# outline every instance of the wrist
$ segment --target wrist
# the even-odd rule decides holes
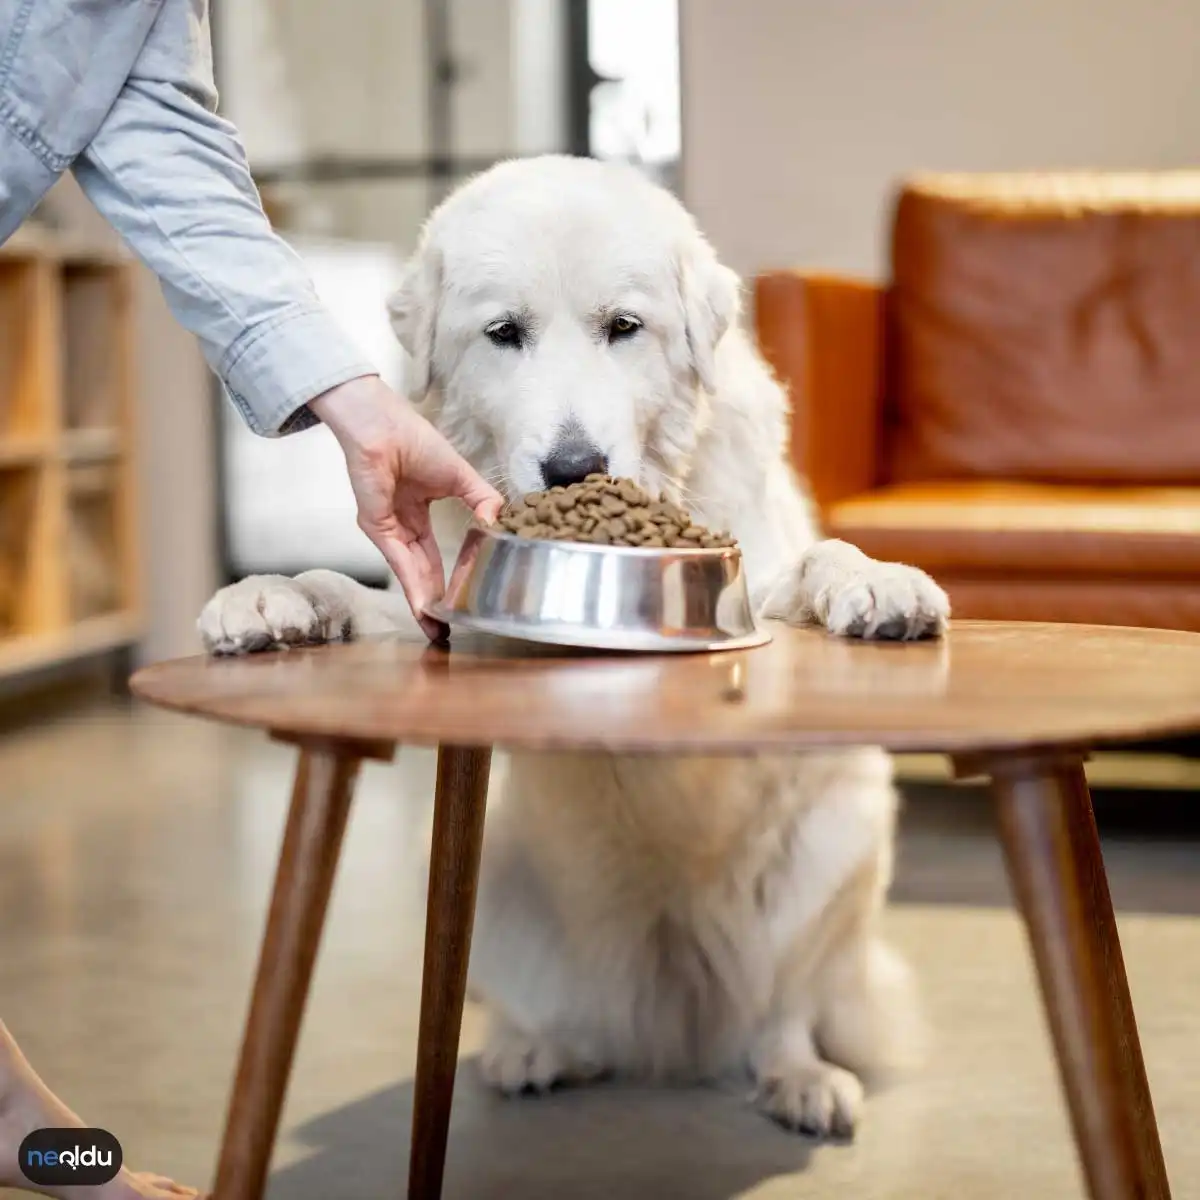
[[[386,386],[378,375],[365,375],[338,385],[310,401],[307,406],[321,422],[326,425],[344,448],[348,445],[361,446],[386,438],[406,404],[405,400]]]

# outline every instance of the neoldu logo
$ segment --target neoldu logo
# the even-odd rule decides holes
[[[121,1169],[123,1158],[121,1146],[113,1135],[102,1129],[45,1128],[33,1131],[22,1141],[18,1154],[18,1165],[23,1175],[32,1183],[42,1187],[102,1185],[112,1180]]]

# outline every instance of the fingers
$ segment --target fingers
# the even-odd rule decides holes
[[[424,556],[423,572],[432,590],[422,607],[416,614],[426,636],[434,643],[443,643],[448,641],[450,632],[448,626],[425,613],[425,608],[445,595],[445,573],[443,561],[432,528],[428,528],[418,542],[418,553]]]
[[[407,545],[395,537],[382,537],[374,540],[401,586],[415,617],[420,621],[424,607],[432,601],[429,590],[422,579]]]
[[[432,586],[436,589],[436,595],[430,596],[430,601],[440,599],[444,593],[445,579],[445,572],[440,550],[431,525],[427,524],[426,528],[421,534],[415,548],[424,558],[424,564]]]
[[[426,537],[431,543],[433,534],[429,533],[417,543],[410,545],[395,537],[379,539],[376,543],[399,582],[415,618],[430,641],[437,643],[447,641],[448,632],[444,624],[425,613],[426,608],[442,596],[444,589],[444,569],[436,543],[432,542],[432,562],[426,544]]]

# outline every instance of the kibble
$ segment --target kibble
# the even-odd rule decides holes
[[[729,534],[714,532],[693,523],[685,511],[673,503],[653,497],[631,480],[591,474],[583,482],[530,494],[503,509],[498,522],[500,530],[526,538],[650,548],[729,548],[737,544]]]

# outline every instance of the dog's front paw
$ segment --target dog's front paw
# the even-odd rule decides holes
[[[206,650],[215,655],[241,654],[348,639],[352,633],[349,612],[340,612],[322,602],[298,582],[285,576],[252,576],[222,589],[206,604],[197,623]]]
[[[770,1071],[759,1078],[755,1102],[761,1112],[788,1130],[816,1137],[849,1138],[853,1136],[863,1104],[863,1088],[857,1077],[848,1071],[830,1064],[818,1061]]]
[[[493,1021],[480,1057],[480,1074],[486,1084],[508,1096],[528,1092],[545,1093],[567,1075],[567,1060],[555,1044],[549,1040],[526,1034],[504,1021]]]
[[[875,640],[915,640],[936,637],[944,633],[949,622],[950,604],[945,592],[924,571],[905,565],[868,561],[868,565],[854,573],[829,595],[824,620],[825,627],[835,635]]]
[[[876,561],[844,541],[826,540],[811,548],[794,568],[782,575],[767,596],[763,615],[797,623],[815,623],[840,636],[879,640],[914,640],[940,636],[947,629],[951,607],[946,593],[924,572],[908,565]]]
[[[608,1072],[583,1044],[564,1042],[552,1037],[525,1033],[506,1019],[492,1014],[480,1060],[480,1075],[487,1085],[507,1095],[523,1093],[545,1093],[559,1084],[582,1084],[603,1078]]]

